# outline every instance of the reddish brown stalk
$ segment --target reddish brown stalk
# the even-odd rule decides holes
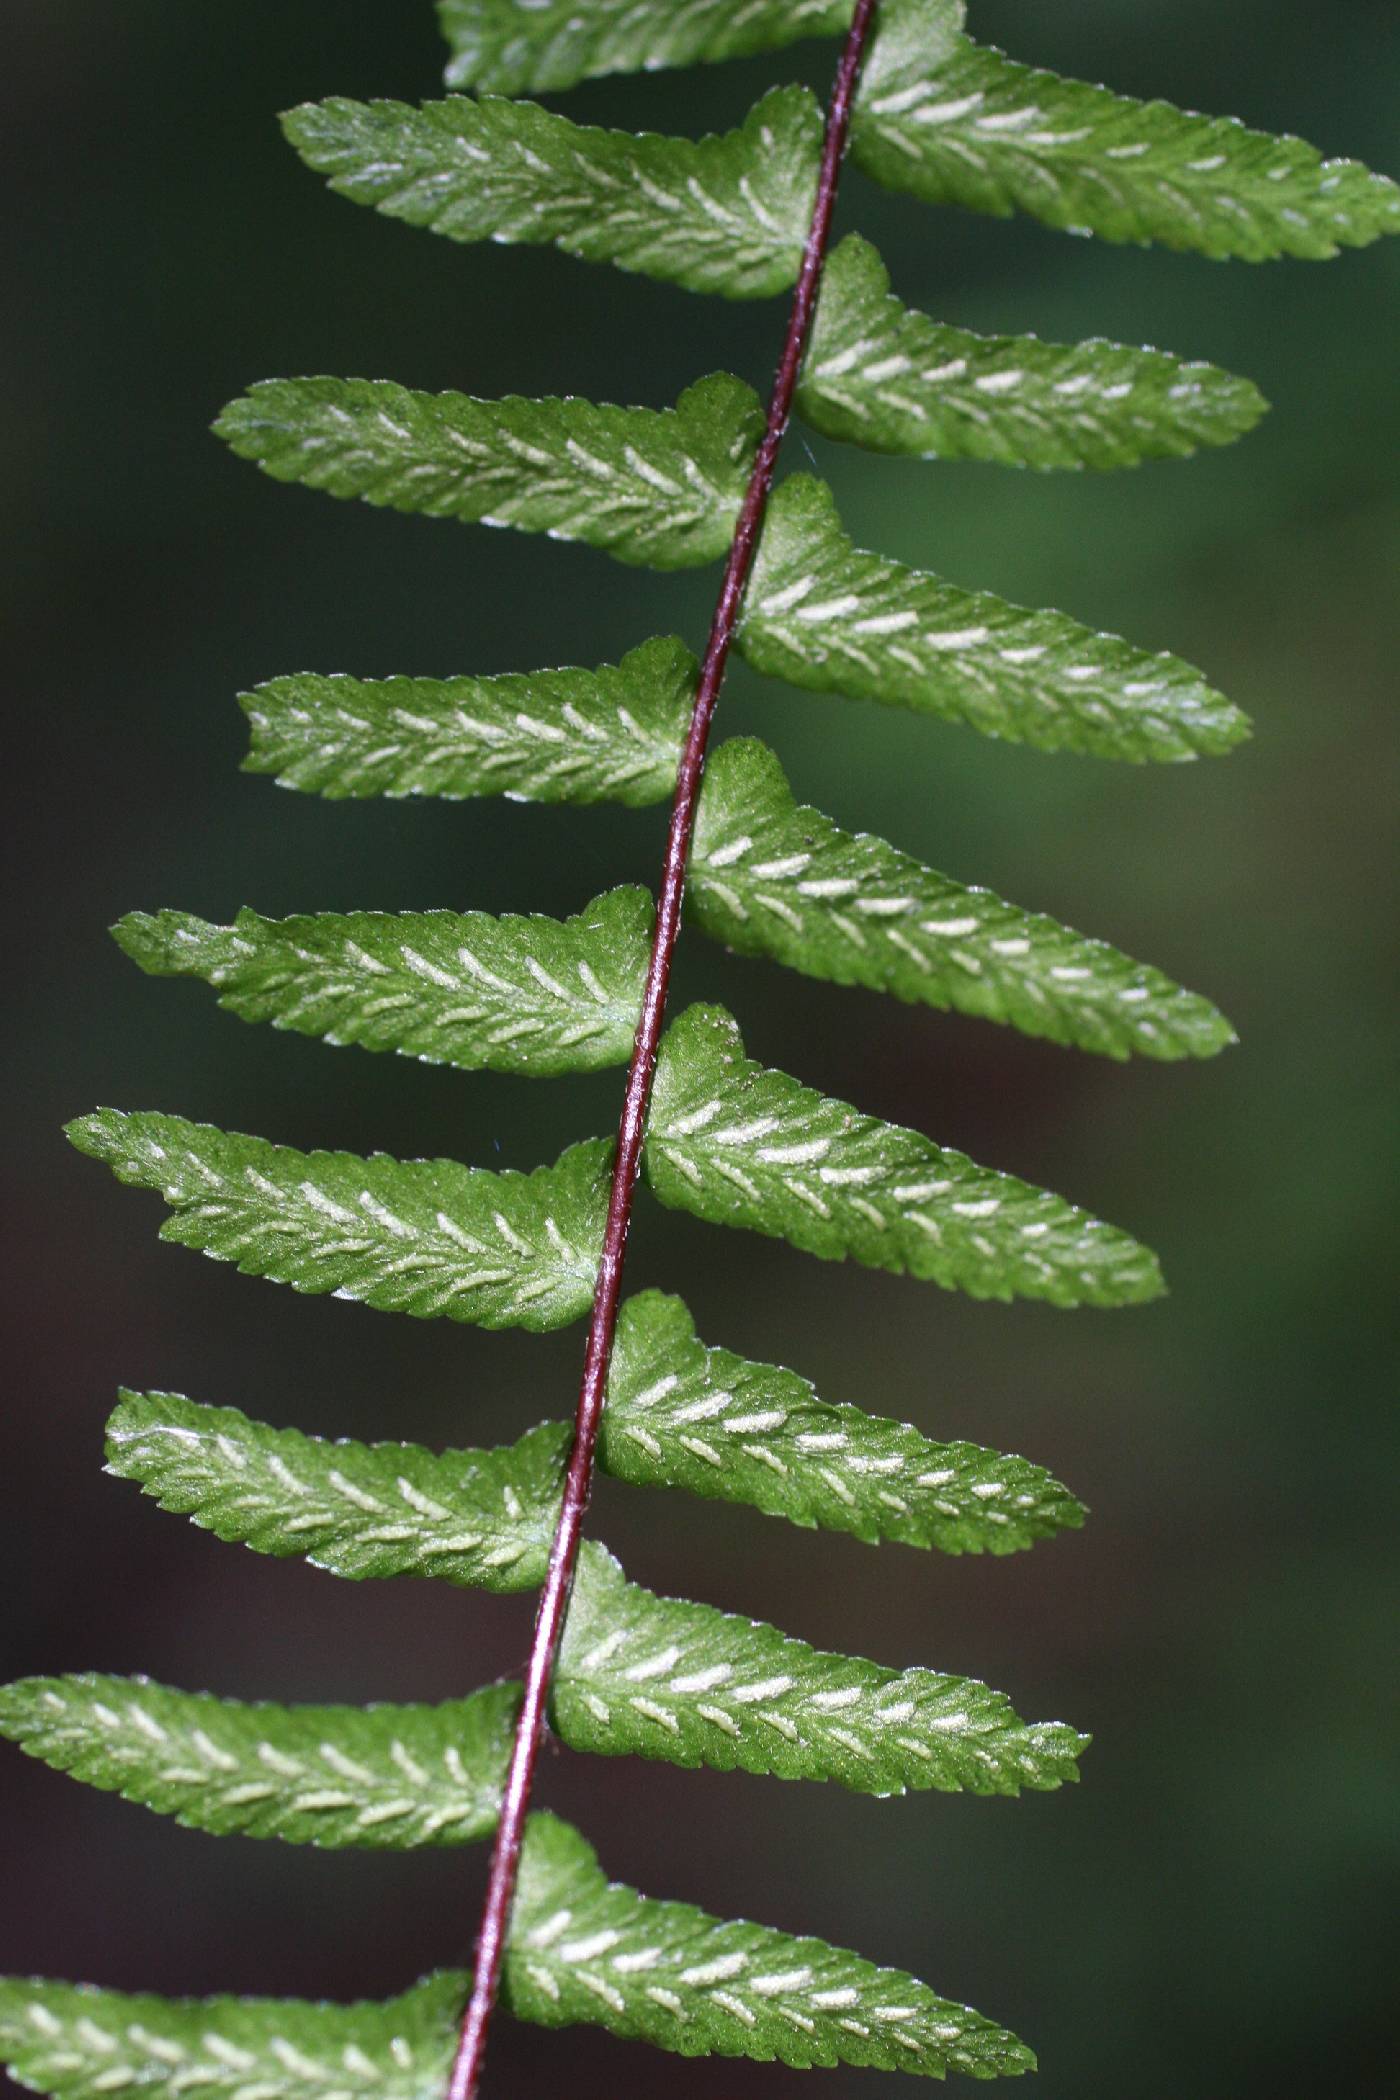
[[[474,1980],[449,2083],[447,2100],[476,2100],[487,2034],[498,1991],[526,1821],[543,1732],[546,1706],[575,1573],[613,1347],[625,1251],[681,908],[696,806],[712,719],[756,551],[820,286],[857,81],[878,0],[857,0],[830,99],[815,203],[767,417],[729,553],[697,686],[689,730],[678,771],[652,950],[621,1114],[601,1262],[592,1309],[572,1449],[529,1659],[477,1946]]]

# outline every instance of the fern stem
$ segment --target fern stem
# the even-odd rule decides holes
[[[448,2100],[476,2100],[489,2025],[496,2002],[547,1703],[577,1563],[615,1334],[624,1260],[674,950],[678,939],[687,863],[710,728],[761,531],[820,288],[857,80],[875,18],[877,0],[857,0],[829,101],[815,204],[763,433],[732,541],[710,630],[676,782],[652,949],[620,1120],[603,1249],[592,1309],[575,1428],[560,1511],[539,1606],[478,1937],[474,1977],[448,2087]]]

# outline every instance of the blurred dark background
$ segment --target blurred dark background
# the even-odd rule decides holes
[[[639,1208],[630,1281],[682,1287],[708,1340],[801,1367],[824,1393],[1038,1457],[1089,1501],[1089,1529],[1009,1562],[927,1560],[604,1483],[594,1520],[639,1580],[765,1616],[820,1643],[987,1675],[1032,1716],[1064,1715],[1096,1734],[1082,1788],[1013,1805],[924,1796],[896,1802],[553,1754],[542,1797],[583,1822],[620,1878],[855,1945],[1003,2018],[1040,2048],[1044,2100],[1390,2093],[1394,1810],[1393,1391],[1395,597],[1400,247],[1261,269],[1096,245],[887,198],[852,174],[840,214],[880,243],[904,298],[970,326],[1150,341],[1252,374],[1276,406],[1261,432],[1227,453],[1098,480],[875,460],[792,436],[789,464],[812,452],[865,543],[1194,658],[1257,719],[1257,740],[1226,762],[1144,771],[1034,755],[889,711],[798,695],[735,672],[721,725],[771,738],[804,797],[965,877],[1110,938],[1219,999],[1244,1041],[1214,1065],[1123,1068],[682,944],[677,996],[723,996],[759,1056],[1089,1204],[1160,1249],[1174,1292],[1161,1306],[1113,1315],[978,1305]],[[321,805],[242,776],[238,689],[292,668],[440,674],[607,660],[657,631],[703,638],[715,573],[651,580],[586,551],[373,512],[269,484],[203,434],[218,406],[256,376],[327,370],[479,392],[564,390],[660,405],[700,371],[726,365],[767,386],[782,308],[714,303],[540,252],[453,248],[332,199],[281,145],[272,113],[309,96],[436,93],[442,58],[430,7],[333,0],[196,8],[166,0],[9,0],[0,37],[8,260],[0,386],[11,852],[7,1237],[14,1351],[4,1412],[6,1671],[115,1668],[240,1696],[440,1698],[520,1664],[530,1607],[413,1585],[358,1588],[217,1544],[101,1475],[101,1427],[117,1383],[163,1386],[321,1432],[496,1442],[572,1405],[581,1335],[493,1337],[300,1298],[156,1244],[157,1209],[66,1149],[59,1124],[96,1103],[160,1107],[288,1141],[528,1166],[615,1119],[619,1075],[548,1085],[458,1075],[242,1027],[198,987],[142,980],[103,931],[125,909],[570,908],[619,879],[654,880],[664,816],[495,806]],[[485,1852],[358,1859],[192,1835],[5,1753],[3,1966],[138,1988],[379,1995],[466,1951],[484,1878]],[[1255,121],[1395,169],[1400,16],[1392,5],[1200,0],[974,0],[972,28],[1029,58]],[[796,2073],[667,2059],[596,2036],[545,2035],[500,2022],[490,2090],[784,2099]],[[724,128],[773,76],[826,81],[831,51],[810,45],[776,60],[580,90],[572,114],[663,129]],[[841,2071],[822,2091],[893,2095],[896,2081]]]

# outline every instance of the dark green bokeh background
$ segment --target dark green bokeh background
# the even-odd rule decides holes
[[[1387,2021],[1394,1856],[1391,1322],[1393,1183],[1396,437],[1400,248],[1257,269],[1099,246],[884,197],[853,175],[840,210],[884,247],[903,297],[972,326],[1153,341],[1251,373],[1276,405],[1263,430],[1231,452],[1102,480],[899,463],[813,446],[866,543],[1193,657],[1257,718],[1257,741],[1227,761],[1146,772],[1041,757],[903,716],[732,678],[721,726],[772,738],[803,795],[969,878],[1111,938],[1219,998],[1244,1042],[1212,1066],[1121,1068],[683,945],[677,992],[727,998],[758,1055],[1092,1205],[1161,1250],[1174,1296],[1118,1316],[976,1305],[638,1208],[631,1281],[684,1287],[706,1338],[799,1365],[823,1391],[1044,1460],[1093,1505],[1087,1531],[1010,1562],[942,1562],[784,1530],[755,1516],[601,1487],[595,1521],[641,1580],[763,1615],[822,1643],[985,1674],[1032,1715],[1063,1714],[1096,1734],[1082,1788],[1013,1805],[927,1797],[893,1802],[550,1755],[543,1798],[583,1821],[620,1877],[859,1946],[1003,2017],[1041,2049],[1044,2100],[1392,2093]],[[299,1298],[156,1245],[157,1208],[66,1150],[58,1125],[96,1102],[165,1108],[284,1140],[528,1165],[615,1118],[618,1076],[539,1086],[458,1075],[242,1028],[197,988],[142,981],[102,932],[125,908],[572,907],[615,880],[654,878],[663,814],[313,803],[241,776],[237,689],[291,668],[442,673],[602,660],[669,626],[702,639],[715,575],[653,580],[585,551],[340,506],[265,482],[202,434],[217,406],[256,376],[329,370],[481,392],[567,390],[656,404],[719,364],[767,384],[781,307],[727,307],[542,253],[456,249],[333,200],[281,146],[271,112],[319,93],[432,95],[441,55],[427,0],[248,0],[224,10],[157,0],[9,0],[0,54],[11,263],[0,397],[13,848],[8,1246],[18,1351],[4,1406],[6,1671],[105,1667],[250,1697],[441,1697],[520,1663],[530,1607],[409,1585],[359,1589],[218,1545],[100,1475],[100,1429],[117,1381],[165,1386],[321,1431],[489,1442],[572,1404],[581,1336],[489,1337]],[[166,1990],[379,1994],[466,1950],[484,1877],[484,1853],[351,1858],[190,1835],[6,1754],[4,1967]],[[1026,56],[1302,134],[1394,169],[1400,25],[1394,5],[1202,0],[974,0],[973,28]],[[783,2100],[800,2082],[783,2070],[663,2059],[598,2036],[548,2036],[500,2023],[491,2091]],[[695,130],[729,124],[774,74],[825,79],[830,52],[809,46],[781,61],[589,88],[568,105],[589,118]],[[823,2093],[895,2093],[895,2080],[840,2072]]]

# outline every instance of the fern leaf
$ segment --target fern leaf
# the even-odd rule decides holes
[[[843,832],[819,811],[796,803],[776,755],[756,739],[732,739],[709,762],[698,818],[690,882],[691,905],[703,929],[741,953],[771,957],[812,977],[893,993],[902,999],[1010,1023],[1026,1033],[1120,1058],[1136,1053],[1158,1058],[1211,1055],[1236,1038],[1212,1004],[1104,944],[930,870],[875,836]]]
[[[1036,2059],[1015,2037],[967,2008],[939,1998],[923,1983],[815,1939],[796,1937],[744,1921],[722,1922],[688,1904],[650,1899],[605,1878],[592,1847],[574,1830],[551,1815],[536,1814],[527,1827],[520,1884],[506,1963],[506,2001],[517,2017],[551,2027],[584,2022],[688,2056],[712,2054],[781,2062],[797,2068],[846,2064],[940,2077],[950,2070],[981,2078],[1032,2071]]]
[[[251,1420],[237,1409],[209,1407],[173,1394],[124,1392],[107,1425],[107,1472],[136,1482],[162,1509],[184,1515],[215,1536],[276,1557],[299,1556],[338,1576],[354,1579],[414,1575],[505,1593],[536,1588],[544,1578],[570,1437],[566,1424],[545,1423],[503,1449],[432,1453],[417,1445],[320,1439]]]
[[[1076,1761],[1089,1741],[1062,1723],[1023,1723],[1004,1695],[972,1680],[917,1668],[898,1671],[856,1658],[823,1653],[768,1626],[687,1601],[664,1598],[627,1581],[617,1561],[596,1541],[583,1548],[553,1694],[552,1717],[560,1737],[573,1749],[610,1755],[633,1754],[693,1768],[703,1765],[789,1779],[833,1780],[855,1791],[883,1795],[930,1788],[989,1796],[1055,1788],[1078,1777]]]
[[[1121,468],[1233,441],[1254,427],[1268,406],[1254,384],[1212,365],[1100,340],[1062,346],[1030,337],[988,337],[945,325],[907,307],[890,292],[888,271],[876,250],[855,233],[838,245],[828,262],[796,405],[807,421],[825,435],[880,452],[944,459],[969,458],[1034,468]]]
[[[272,680],[242,698],[253,735],[246,770],[276,776],[278,784],[330,798],[430,795],[453,800],[492,795],[549,803],[588,804],[609,800],[640,808],[664,799],[672,792],[698,673],[698,662],[684,644],[674,637],[651,640],[625,655],[619,665],[437,680],[399,677],[370,682],[339,675],[298,674]]]
[[[604,1224],[610,1144],[599,1139],[570,1147],[555,1165],[527,1174],[470,1169],[450,1160],[400,1162],[387,1157],[301,1151],[158,1113],[101,1110],[67,1127],[77,1149],[108,1164],[120,1181],[159,1190],[174,1210],[160,1236],[308,1293],[330,1292],[388,1310],[545,1332],[579,1317],[591,1304]]]
[[[309,378],[264,381],[226,407],[214,426],[238,456],[253,461],[273,478],[404,511],[539,532],[601,548],[626,564],[681,569],[720,558],[729,545],[764,416],[753,390],[728,374],[715,373],[686,389],[674,409],[623,408],[566,398],[480,400],[467,395],[414,392],[388,381]]]
[[[0,1978],[0,2054],[20,2084],[62,2100],[101,2100],[126,2088],[174,2099],[195,2090],[207,2100],[430,2100],[446,2083],[466,1982],[459,1974],[439,1973],[392,2000],[342,2006],[293,2000],[219,1998],[175,2000],[40,1980]]]
[[[1227,751],[1248,733],[1247,719],[1180,658],[1147,652],[1113,636],[1098,634],[1056,611],[1027,611],[989,594],[958,589],[930,574],[855,548],[843,531],[829,487],[809,475],[784,481],[773,497],[738,636],[741,651],[755,668],[796,685],[900,706],[969,724],[990,736],[1114,759],[1174,761]]]
[[[488,1836],[495,1828],[520,1698],[519,1686],[504,1683],[443,1705],[299,1706],[236,1702],[165,1687],[147,1680],[86,1673],[52,1678],[34,1677],[0,1688],[0,1733],[54,1768],[197,1829],[337,1848],[404,1848],[465,1843]]]
[[[629,1585],[604,1548],[587,1546],[554,1696],[554,1724],[571,1748],[800,1779],[834,1779],[856,1791],[884,1794],[922,1787],[1005,1795],[1071,1781],[1086,1741],[1061,1724],[1023,1725],[1002,1695],[969,1680],[918,1670],[897,1672],[851,1658],[822,1654],[769,1628]],[[295,1707],[221,1700],[133,1679],[90,1674],[26,1679],[0,1689],[0,1733],[60,1771],[196,1828],[333,1847],[401,1848],[469,1842],[494,1828],[520,1690],[507,1683],[441,1706]]]
[[[507,1953],[506,2000],[517,2017],[550,2027],[588,2023],[686,2055],[744,2056],[802,2067],[845,2063],[941,2076],[950,2070],[986,2078],[1032,2070],[1036,2059],[1011,2034],[899,1971],[877,1967],[840,1948],[744,1922],[724,1923],[687,1904],[652,1900],[605,1878],[587,1841],[552,1815],[535,1815],[527,1827],[522,1876]],[[394,1999],[343,2006],[263,1999],[172,2000],[38,1980],[0,1979],[0,2051],[19,2083],[62,2100],[98,2100],[128,2085],[173,2099],[195,2087],[216,2100],[431,2100],[445,2085],[467,1986],[462,1975],[441,1971]]]
[[[632,1047],[648,960],[653,913],[648,892],[631,886],[596,898],[581,915],[561,923],[538,915],[495,918],[483,913],[326,914],[273,921],[244,908],[232,926],[218,926],[184,913],[130,914],[112,930],[123,949],[152,975],[201,977],[220,991],[220,1005],[242,1018],[373,1050],[393,1050],[427,1062],[545,1077],[626,1063]]]
[[[1163,1288],[1154,1256],[1127,1236],[1042,1190],[980,1166],[916,1132],[879,1121],[746,1058],[736,1022],[721,1008],[696,1006],[674,1023],[662,1041],[645,1156],[648,1181],[663,1202],[707,1220],[755,1230],[827,1259],[845,1258],[987,1297],[1025,1296],[1061,1305],[1120,1305],[1151,1300]]]
[[[789,1369],[752,1362],[699,1341],[690,1312],[680,1299],[649,1290],[627,1301],[621,1311],[598,1450],[604,1471],[636,1485],[680,1487],[705,1498],[744,1503],[802,1526],[950,1552],[1008,1554],[1083,1522],[1083,1506],[1041,1467],[967,1442],[934,1443],[909,1424],[821,1401],[808,1381]]]
[[[510,95],[567,88],[586,78],[733,58],[782,47],[805,37],[842,33],[850,16],[844,0],[751,0],[739,9],[729,0],[649,0],[640,8],[634,0],[438,0],[439,21],[453,53],[445,77],[453,88],[474,87]]]
[[[1021,208],[1051,226],[1123,242],[1156,242],[1219,259],[1322,258],[1400,230],[1400,187],[1349,160],[1328,160],[1300,139],[1251,131],[1237,121],[1185,113],[1162,101],[1144,103],[1008,60],[1001,52],[960,37],[948,56],[928,63],[913,52],[896,93],[865,92],[856,110],[852,155],[864,171],[897,190],[1002,216]]]
[[[543,244],[698,291],[738,298],[766,297],[790,286],[797,276],[815,192],[822,133],[821,114],[810,90],[791,86],[770,91],[735,131],[698,140],[580,126],[535,104],[459,97],[421,107],[386,101],[367,104],[339,98],[293,110],[282,119],[285,133],[302,158],[347,198],[461,242],[491,240]]]
[[[682,1301],[646,1291],[622,1308],[598,1456],[603,1471],[634,1485],[683,1488],[706,1498],[741,1502],[798,1524],[951,1552],[1009,1553],[1082,1522],[1083,1506],[1039,1466],[968,1443],[932,1443],[910,1425],[822,1402],[799,1374],[703,1346]],[[348,1579],[416,1575],[504,1593],[537,1587],[543,1577],[569,1443],[567,1424],[546,1422],[501,1450],[430,1452],[417,1445],[318,1439],[169,1394],[124,1392],[107,1428],[107,1472],[136,1482],[164,1508],[227,1540],[273,1556],[303,1556],[313,1565]]]

